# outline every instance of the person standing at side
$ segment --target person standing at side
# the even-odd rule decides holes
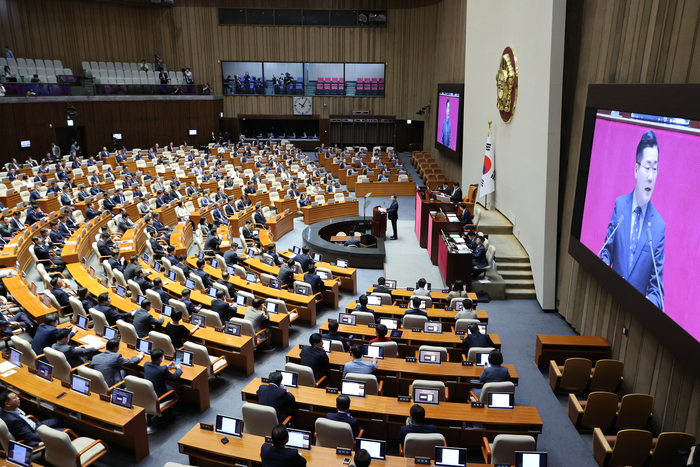
[[[397,240],[398,238],[397,226],[398,214],[398,210],[399,206],[397,200],[396,195],[391,195],[391,203],[389,207],[384,211],[388,214],[388,218],[391,222],[393,231],[393,236],[390,237],[390,240]]]

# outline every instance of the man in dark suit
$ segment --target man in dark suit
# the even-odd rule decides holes
[[[225,300],[225,293],[221,290],[217,290],[215,299],[213,299],[211,304],[210,309],[218,314],[222,323],[223,324],[229,321],[231,317],[236,315],[237,308],[231,307]]]
[[[478,268],[484,268],[488,266],[488,262],[486,256],[486,250],[483,244],[484,240],[484,236],[477,236],[476,241],[476,248],[472,252],[472,265]]]
[[[288,429],[283,425],[279,425],[272,429],[271,435],[273,444],[266,443],[262,444],[260,456],[264,467],[303,467],[307,465],[307,460],[299,454],[298,450],[294,448],[287,448],[286,444],[289,440]]]
[[[224,213],[227,217],[235,215],[236,211],[235,203],[235,199],[233,196],[228,198],[228,203],[224,205]]]
[[[217,279],[215,283],[225,286],[227,289],[231,300],[235,300],[236,295],[236,290],[234,285],[229,281],[230,275],[228,271],[222,271],[221,275],[222,277],[221,279]]]
[[[146,274],[144,270],[140,267],[135,270],[135,276],[133,280],[135,282],[139,285],[140,290],[144,293],[153,287],[152,283],[146,278]]]
[[[387,280],[383,277],[379,277],[377,281],[378,286],[374,288],[373,292],[387,294],[391,295],[393,291],[385,286]]]
[[[285,406],[290,405],[295,403],[295,397],[282,387],[282,374],[278,371],[274,371],[269,374],[269,384],[261,384],[257,392],[258,400],[260,404],[275,408],[279,423],[283,423],[286,418]]]
[[[156,394],[159,398],[167,392],[174,389],[175,393],[180,397],[182,396],[182,389],[174,388],[166,384],[166,381],[170,381],[177,380],[182,373],[181,365],[172,361],[166,366],[161,365],[165,351],[159,348],[155,348],[151,354],[151,361],[144,364],[144,378],[152,382]],[[172,368],[176,370],[174,373],[171,373]]]
[[[17,393],[8,390],[0,393],[0,406],[2,406],[2,410],[0,410],[0,417],[5,423],[10,433],[16,440],[23,440],[21,443],[34,447],[42,442],[36,430],[39,426],[46,426],[60,430],[61,420],[56,418],[48,419],[38,423],[29,418],[19,409],[20,405],[20,398]]]
[[[135,272],[138,267],[139,259],[137,255],[132,255],[129,260],[129,262],[126,266],[123,271],[123,276],[126,281],[130,280],[134,280],[136,276],[136,272]]]
[[[353,437],[357,437],[360,431],[360,428],[357,420],[352,417],[348,412],[350,407],[351,401],[349,396],[345,395],[339,395],[336,400],[337,413],[327,413],[326,418],[330,420],[337,421],[349,424],[352,430]]]
[[[119,319],[126,321],[127,319],[132,317],[135,312],[135,310],[130,313],[124,313],[118,312],[115,308],[111,306],[111,295],[107,292],[102,292],[98,297],[98,304],[94,308],[104,314],[106,319],[110,326],[114,326]]]
[[[100,349],[104,347],[104,343],[101,343],[94,347],[82,345],[78,347],[69,344],[71,331],[65,327],[57,330],[56,335],[57,343],[52,344],[51,348],[64,354],[69,365],[74,368],[83,364],[87,361],[89,356],[95,353]]]
[[[259,204],[256,208],[253,218],[253,219],[256,224],[260,224],[264,226],[266,225],[266,219],[263,213],[262,212],[262,208]]]
[[[52,293],[61,307],[62,308],[66,307],[70,307],[69,296],[63,289],[66,285],[61,277],[56,275],[52,277],[50,282],[52,287],[50,292]]]
[[[13,212],[13,216],[11,220],[10,221],[10,225],[14,233],[23,230],[26,226],[20,221],[21,211],[17,210]]]
[[[123,258],[120,258],[119,250],[115,249],[111,251],[111,256],[106,260],[113,271],[115,270],[119,271],[123,273],[125,267],[123,262]]]
[[[406,421],[406,425],[401,427],[399,433],[399,444],[403,446],[406,435],[412,433],[437,433],[437,430],[434,425],[424,424],[425,414],[425,409],[421,406],[415,403],[410,410],[410,415]]]
[[[180,301],[184,304],[189,314],[192,315],[197,313],[200,308],[194,305],[190,298],[191,294],[191,290],[187,288],[182,290],[181,295]]]
[[[60,196],[60,202],[62,206],[66,206],[73,207],[73,199],[71,195],[71,188],[68,186],[64,186],[62,192]]]
[[[137,365],[145,355],[141,352],[130,359],[125,359],[119,352],[120,341],[116,339],[112,339],[106,343],[105,351],[94,356],[91,361],[89,367],[98,371],[103,374],[106,384],[110,387],[123,380],[126,374],[122,367],[126,365]]]
[[[462,207],[463,212],[462,213],[462,225],[464,229],[468,225],[473,225],[473,218],[471,213],[467,208],[467,204],[463,202],[459,204],[461,209]]]
[[[463,196],[462,191],[460,187],[460,183],[458,182],[454,182],[453,185],[455,190],[452,194],[450,200],[453,203],[458,203],[462,200]]]
[[[464,348],[464,353],[466,357],[471,347],[495,347],[493,342],[488,334],[481,334],[479,329],[479,325],[475,323],[469,324],[469,332],[467,336],[463,339],[460,345]]]
[[[300,364],[311,368],[314,374],[314,377],[317,382],[324,376],[328,376],[329,358],[323,347],[322,336],[318,333],[312,333],[309,338],[309,346],[303,346],[300,355]]]
[[[196,264],[197,268],[192,272],[200,277],[202,281],[205,288],[210,288],[212,284],[211,280],[209,276],[203,269],[206,262],[204,259],[198,259]]]
[[[220,248],[221,240],[217,232],[212,232],[207,238],[204,245],[205,255],[209,256],[213,256],[220,253]]]
[[[355,236],[355,231],[351,230],[348,237],[345,241],[345,246],[349,246],[354,245],[358,247],[359,249],[360,241]]]
[[[44,316],[44,322],[38,326],[34,337],[31,344],[32,348],[37,355],[44,353],[43,348],[52,346],[56,341],[57,327],[59,323],[59,318],[58,313],[50,313]],[[71,332],[70,337],[74,335],[78,328],[74,326],[70,328]]]
[[[329,332],[321,335],[323,339],[339,340],[343,345],[344,351],[346,352],[350,350],[350,346],[349,342],[345,341],[345,337],[341,335],[337,334],[338,328],[339,328],[339,324],[337,320],[329,320],[328,324],[328,328]]]
[[[426,311],[419,308],[421,303],[420,297],[413,297],[411,302],[412,308],[407,310],[403,316],[414,315],[424,316],[427,318],[428,316]],[[402,321],[403,323],[403,318]]]
[[[154,253],[155,259],[159,259],[163,257],[166,254],[159,242],[158,242],[156,238],[153,237],[149,239],[150,243]]]
[[[97,246],[100,256],[112,256],[112,251],[116,246],[112,240],[110,234],[105,232],[100,235],[100,241],[97,242]]]
[[[663,299],[664,295],[663,270],[665,259],[665,221],[650,200],[654,190],[658,169],[659,150],[656,136],[653,130],[648,130],[643,135],[637,147],[635,169],[636,186],[633,192],[617,198],[605,238],[605,242],[600,254],[601,259],[659,308],[664,309]]]
[[[164,320],[163,316],[161,316],[157,319],[152,316],[149,312],[152,308],[152,304],[150,300],[146,299],[140,304],[142,308],[135,310],[133,318],[133,325],[139,338],[145,338],[153,330],[156,325],[162,325]]]
[[[213,209],[212,213],[212,217],[214,221],[214,223],[217,227],[220,225],[229,225],[229,221],[228,220],[222,211],[220,206],[218,205]]]
[[[236,243],[232,243],[231,248],[224,253],[224,259],[227,266],[232,267],[238,264],[238,252],[237,254],[238,244]]]
[[[318,274],[316,274],[315,267],[312,263],[308,268],[308,272],[304,274],[304,282],[305,282],[311,285],[314,295],[315,295],[323,291],[324,286],[323,282]]]
[[[309,270],[309,266],[315,263],[310,255],[310,249],[306,246],[304,246],[301,253],[294,256],[294,261],[299,263],[302,269],[303,270],[299,272],[304,272]]]
[[[128,212],[124,212],[122,215],[120,220],[118,224],[118,231],[122,234],[126,233],[129,230],[134,228],[134,224],[132,220],[131,222],[130,216]]]
[[[34,251],[36,255],[38,260],[43,261],[44,266],[52,270],[61,270],[65,269],[65,264],[62,260],[57,257],[50,255],[51,247],[47,245],[42,244],[43,237],[32,236],[32,240],[34,244]],[[52,264],[45,260],[50,260],[53,264]]]
[[[276,250],[276,246],[274,243],[270,243],[269,245],[268,243],[268,249],[267,254],[271,256],[273,260],[273,264],[277,266],[284,264],[285,260],[281,258],[280,257],[277,253]]]
[[[170,297],[167,292],[163,288],[163,281],[160,277],[156,277],[153,281],[153,287],[151,290],[159,295],[160,298],[163,305],[169,304]]]
[[[391,195],[391,203],[389,207],[385,210],[388,216],[388,218],[391,222],[393,231],[393,236],[389,238],[395,241],[398,237],[397,229],[398,211],[399,206],[397,200],[396,195]]]
[[[242,233],[243,237],[247,240],[252,240],[258,248],[260,246],[260,242],[258,238],[256,238],[255,234],[256,230],[253,227],[252,221],[249,218],[245,223],[244,227],[242,229]]]
[[[365,294],[361,294],[358,298],[356,306],[354,310],[352,311],[357,311],[374,314],[373,310],[368,308],[367,306],[368,300],[366,295]]]
[[[52,220],[50,223],[51,230],[50,231],[50,237],[51,241],[55,244],[64,245],[66,240],[59,230],[59,224],[57,220]]]

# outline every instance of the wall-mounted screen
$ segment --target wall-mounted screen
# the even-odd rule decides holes
[[[462,130],[461,126],[462,106],[462,101],[464,93],[464,84],[438,84],[437,109],[435,109],[433,104],[433,112],[437,113],[436,124],[436,147],[443,153],[455,159],[461,160],[461,142]]]
[[[681,359],[700,350],[700,322],[695,311],[700,297],[700,290],[694,286],[700,276],[700,245],[697,241],[700,221],[694,214],[696,210],[700,161],[700,112],[682,96],[688,96],[687,91],[679,92],[676,98],[666,92],[669,86],[619,86],[590,87],[582,140],[578,182],[572,224],[570,252],[629,311],[649,330],[657,335]]]
[[[30,148],[31,146],[31,141],[29,140],[21,140],[20,143],[20,147],[23,148]]]

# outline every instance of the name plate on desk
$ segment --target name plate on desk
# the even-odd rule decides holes
[[[61,381],[61,385],[62,387],[71,388],[71,384],[69,382]]]
[[[474,363],[469,361],[462,361],[462,366],[473,366]]]
[[[457,330],[459,331],[455,331],[455,335],[465,335],[465,331],[463,330]]]
[[[127,348],[133,350],[137,349],[136,348],[134,344],[128,344],[127,342]]]
[[[449,289],[442,289],[441,292],[444,293],[449,293]]]
[[[262,383],[268,383],[269,385],[270,381],[269,378],[265,377],[261,378],[261,380]]]
[[[265,436],[265,443],[267,443],[272,444],[273,442],[272,437],[270,436]]]
[[[410,402],[411,400],[410,396],[398,396],[398,402]]]
[[[406,362],[417,362],[416,357],[406,357]]]
[[[485,408],[485,404],[482,402],[471,402],[471,407],[474,408]]]
[[[215,332],[223,333],[224,329],[222,328],[214,328]]]
[[[338,394],[338,388],[326,387],[326,393],[333,394]]]
[[[445,308],[445,311],[453,311],[453,308],[448,306],[448,307]]]
[[[200,427],[202,430],[213,431],[214,431],[214,427],[213,424],[205,423],[200,422]]]
[[[413,291],[416,289],[413,287],[407,287],[406,290],[409,291]]]
[[[422,465],[431,465],[431,460],[430,458],[422,457],[415,457],[415,461],[414,459],[415,464]]]
[[[402,309],[406,309],[407,308],[407,304],[401,304],[398,306]]]
[[[412,332],[414,332],[418,333],[422,332],[422,329],[420,328],[414,328],[416,327],[412,328]]]
[[[111,400],[110,395],[100,394],[100,399],[101,401],[110,402]]]
[[[173,361],[174,359],[174,357],[173,356],[165,355],[164,354],[164,359],[167,361]]]
[[[372,323],[367,325],[369,326],[367,327],[371,328],[375,328],[378,326],[374,323]]]
[[[350,456],[351,454],[351,449],[343,448],[336,448],[336,455]]]

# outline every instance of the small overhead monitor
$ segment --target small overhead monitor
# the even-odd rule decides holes
[[[288,433],[289,439],[286,446],[298,449],[310,450],[311,432],[302,430],[288,428]]]
[[[207,292],[207,295],[212,298],[216,298],[218,290],[214,287],[210,287]]]
[[[197,134],[197,130],[195,129],[192,129],[188,130],[188,135],[191,136],[196,136]]]
[[[31,146],[31,141],[29,140],[21,140],[20,143],[20,147],[23,148],[30,148]]]
[[[488,408],[507,409],[514,409],[514,394],[512,393],[488,392]]]
[[[294,372],[280,371],[282,378],[282,383],[285,387],[298,388],[298,373]]]
[[[187,279],[185,283],[185,287],[191,290],[194,290],[195,288],[195,284],[193,280],[191,279]]]
[[[297,285],[295,288],[295,293],[301,295],[305,296],[309,296],[310,292],[309,287],[302,285]]]
[[[336,265],[339,267],[343,268],[347,268],[349,263],[348,264],[348,260],[338,258],[336,261]]]
[[[152,345],[153,345],[152,341],[138,338],[137,341],[136,350],[140,352],[142,352],[147,355],[150,355],[152,352]]]
[[[380,296],[374,295],[368,295],[367,298],[367,305],[370,306],[381,306],[382,302],[382,298]]]
[[[547,467],[547,453],[543,452],[527,452],[515,451],[515,467]]]
[[[79,315],[78,314],[76,322],[76,326],[84,331],[87,330],[88,324],[87,316]]]
[[[478,324],[479,332],[482,334],[487,334],[487,324],[483,323],[479,323],[481,324]],[[472,334],[471,330],[468,327],[468,331],[467,329],[468,334]]]
[[[126,297],[126,291],[124,287],[120,285],[118,285],[116,291],[116,293],[119,297],[124,298]]]
[[[331,353],[331,344],[332,340],[330,339],[322,339],[323,347],[325,352],[327,353]]]
[[[231,276],[235,276],[235,269],[231,266],[227,266],[227,270]]]
[[[332,278],[333,277],[329,277],[328,273],[325,271],[316,270],[316,274],[320,277],[320,279],[324,281],[331,280]]]
[[[439,334],[443,333],[442,332],[442,322],[436,322],[428,321],[424,323],[424,333]]]
[[[239,324],[231,323],[230,322],[225,324],[224,329],[224,333],[230,335],[239,337],[240,335],[241,326]]]
[[[297,246],[293,246],[292,249],[293,253],[296,255],[301,254],[301,249]]]
[[[25,467],[30,467],[33,453],[33,448],[24,444],[19,443],[10,439],[7,454],[7,459],[8,463]]]
[[[132,403],[133,393],[129,391],[122,389],[117,388],[113,388],[111,394],[111,403],[118,406],[129,409],[133,408],[132,407]]]
[[[490,366],[489,361],[489,352],[478,352],[476,355],[476,366],[482,366],[486,367]]]
[[[246,276],[246,280],[247,282],[256,283],[258,278],[256,274],[251,272],[247,272]]]
[[[269,283],[269,287],[278,290],[282,289],[281,288],[281,282],[277,279],[270,279]]]
[[[155,262],[154,265],[154,269],[156,272],[160,272],[161,267],[161,263]]]
[[[247,250],[248,256],[249,258],[253,258],[255,255],[255,250],[251,248]]]
[[[459,448],[440,446],[436,446],[435,457],[435,466],[452,467],[462,467],[466,466],[467,458],[467,448]]]
[[[425,350],[420,350],[419,353],[419,362],[422,363],[441,364],[441,351]]]
[[[203,259],[204,257],[204,252],[199,252],[198,255],[198,259]]]
[[[365,397],[365,383],[356,381],[346,380],[342,380],[341,387],[341,394],[346,395],[358,397]]]
[[[210,262],[211,267],[213,268],[217,268],[218,265],[218,261],[216,259],[212,259]]]
[[[321,262],[322,260],[322,254],[316,253],[314,253],[313,256],[313,260],[316,262]]]
[[[122,139],[122,134],[120,133],[115,133],[111,136],[113,136],[113,139],[120,140]]]
[[[172,312],[173,310],[172,306],[168,305],[163,305],[162,312],[165,316],[170,317],[172,316]]]
[[[193,352],[188,351],[184,350],[176,350],[175,355],[175,362],[176,364],[180,363],[186,366],[192,367],[194,363],[193,362],[194,356]]]
[[[439,400],[439,389],[415,388],[414,386],[413,391],[413,402],[420,404],[427,404],[438,405],[440,401]]]
[[[397,281],[395,280],[385,280],[385,287],[389,289],[394,290],[396,289],[396,285]]]
[[[52,381],[52,376],[53,366],[45,362],[37,361],[36,364],[36,375],[48,381]]]
[[[143,254],[142,257],[143,261],[147,264],[149,264],[149,256],[147,254]]]
[[[109,327],[105,327],[104,330],[103,337],[107,340],[117,339],[116,338],[118,333],[116,329]]]
[[[236,298],[235,303],[239,306],[246,306],[247,299],[245,296],[241,295],[237,295]]]
[[[384,359],[384,350],[385,350],[383,346],[379,346],[364,344],[363,357],[368,358]]]
[[[9,361],[14,365],[17,367],[21,367],[22,352],[14,348],[10,348]]]
[[[367,451],[372,459],[381,460],[386,460],[386,453],[385,455],[386,448],[386,441],[382,440],[373,440],[369,439],[357,438],[356,441],[357,446],[357,450],[363,449]]]
[[[90,394],[90,379],[80,376],[75,373],[71,375],[71,388],[72,390],[81,394],[89,396]]]
[[[201,329],[206,327],[206,316],[199,314],[195,314],[190,316],[190,323],[195,326],[199,325]]]
[[[356,323],[356,316],[351,314],[344,313],[340,313],[339,316],[338,320],[339,324],[346,325],[354,326]]]
[[[266,302],[265,304],[265,308],[268,313],[278,314],[279,312],[279,305],[278,303],[270,302]]]
[[[223,416],[224,415],[216,415],[216,433],[222,434],[239,438],[243,437],[242,436],[242,432],[243,420],[235,418]]]

